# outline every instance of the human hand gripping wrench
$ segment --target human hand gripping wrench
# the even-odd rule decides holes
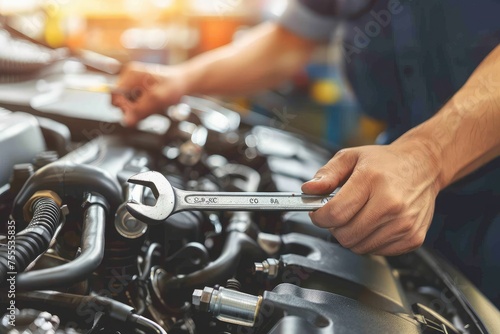
[[[130,200],[127,204],[128,211],[136,218],[148,224],[158,224],[163,222],[171,215],[178,212],[187,210],[230,211],[313,211],[320,208],[332,198],[338,190],[327,196],[308,195],[299,193],[277,192],[206,192],[186,191],[173,187],[161,173],[153,171],[149,171],[132,176],[128,179],[129,183],[141,185],[151,189],[156,198],[156,203],[153,207]]]

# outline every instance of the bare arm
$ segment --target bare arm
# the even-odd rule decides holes
[[[136,101],[132,102],[117,94],[113,94],[113,104],[121,108],[125,114],[125,121],[130,125],[134,125],[141,119],[153,113],[162,111],[170,105],[177,103],[183,95],[194,94],[223,94],[228,95],[245,94],[276,86],[284,80],[290,77],[305,64],[317,43],[297,36],[277,24],[271,23],[265,23],[254,28],[241,39],[234,43],[200,55],[182,64],[175,66],[147,65],[140,63],[132,63],[126,67],[118,82],[118,89],[128,91],[138,91],[140,96]]]
[[[466,83],[444,107],[432,118],[411,130],[390,145],[384,146],[368,146],[342,150],[315,174],[317,178],[304,184],[303,191],[309,193],[329,193],[345,181],[339,193],[322,208],[311,214],[311,219],[318,225],[329,229],[341,244],[359,253],[372,253],[384,255],[394,255],[410,251],[422,245],[431,222],[437,193],[443,188],[500,155],[500,45],[478,66]]]
[[[474,72],[466,83],[436,116],[401,137],[399,141],[411,140],[415,139],[427,142],[432,151],[438,156],[442,165],[439,180],[441,189],[462,177],[470,173],[487,162],[500,155],[500,46],[497,46],[480,65]]]
[[[215,94],[245,94],[273,87],[290,77],[305,64],[316,44],[293,34],[276,24],[266,23],[255,28],[239,41],[193,58],[182,65],[186,78],[186,93]]]

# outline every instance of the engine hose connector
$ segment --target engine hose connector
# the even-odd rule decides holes
[[[256,296],[221,287],[217,290],[206,286],[203,290],[196,289],[193,293],[192,298],[192,303],[201,311],[212,313],[218,320],[229,323],[250,327],[254,326],[262,300],[262,296]]]

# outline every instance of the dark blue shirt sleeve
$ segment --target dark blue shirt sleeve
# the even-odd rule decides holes
[[[317,41],[326,41],[330,39],[332,32],[341,19],[351,17],[362,11],[371,4],[374,0],[289,0],[287,7],[284,12],[278,20],[282,26],[296,34],[305,38]]]

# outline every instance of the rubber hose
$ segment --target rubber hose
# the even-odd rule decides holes
[[[90,204],[84,213],[81,242],[81,253],[77,258],[70,262],[56,267],[36,270],[18,274],[16,281],[17,288],[21,290],[39,290],[55,288],[66,286],[85,280],[100,264],[104,256],[104,249],[106,214],[107,216],[105,200],[98,195],[93,195]]]
[[[46,197],[41,197],[34,201],[33,206],[33,217],[27,227],[15,235],[15,246],[14,257],[11,258],[12,254],[9,254],[9,244],[0,249],[0,281],[5,283],[9,272],[21,272],[25,270],[27,266],[39,256],[47,250],[54,235],[56,230],[60,223],[60,209],[53,199]]]
[[[53,291],[34,291],[32,292],[24,292],[16,293],[16,302],[25,303],[31,307],[43,307],[47,309],[52,307],[63,308],[70,311],[87,315],[91,312],[92,315],[99,311],[103,311],[114,319],[125,322],[129,320],[130,316],[134,311],[133,307],[107,297],[95,295],[91,296],[78,295]],[[0,296],[0,301],[5,302],[9,300],[4,296]],[[90,308],[89,305],[95,306]]]
[[[102,311],[112,318],[119,321],[137,325],[150,333],[159,334],[167,334],[167,332],[158,324],[142,316],[135,314],[133,307],[112,299],[102,296],[87,296],[77,295],[53,291],[36,291],[32,292],[26,292],[18,293],[16,297],[19,302],[27,302],[35,306],[42,305],[45,307],[54,307],[63,308],[77,313],[82,312],[87,315],[90,311],[93,316],[99,311]],[[6,296],[0,296],[0,301],[4,302],[7,301]],[[95,306],[91,308],[87,306],[91,305]]]
[[[79,198],[84,192],[94,192],[100,194],[110,205],[110,212],[115,212],[119,205],[123,203],[121,187],[115,178],[109,173],[102,169],[95,166],[80,164],[76,164],[68,161],[58,160],[36,171],[26,182],[15,198],[12,214],[14,218],[19,221],[23,221],[23,206],[33,194],[40,190],[50,190],[58,194]]]
[[[209,264],[204,268],[198,271],[185,275],[171,277],[164,281],[159,282],[161,292],[172,289],[197,287],[203,284],[208,285],[224,281],[231,277],[235,272],[240,261],[241,257],[247,258],[258,259],[265,256],[264,252],[254,240],[243,232],[235,231],[231,231],[227,236],[221,255],[214,261]]]

